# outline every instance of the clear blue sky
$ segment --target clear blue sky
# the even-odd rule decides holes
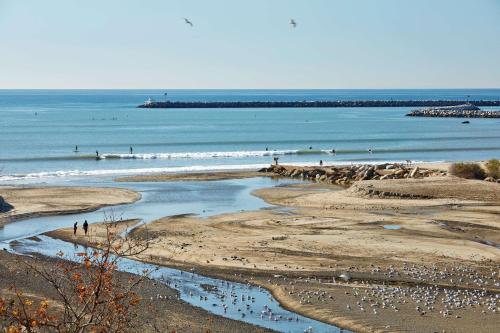
[[[103,0],[0,0],[0,88],[459,88],[500,87],[500,0]],[[188,17],[194,24],[194,29],[184,23],[182,17]],[[288,24],[292,17],[299,23],[295,30]]]

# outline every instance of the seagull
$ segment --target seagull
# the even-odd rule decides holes
[[[185,23],[191,26],[192,27],[193,27],[193,23],[189,20],[190,19],[184,18]]]
[[[293,26],[293,28],[296,28],[297,26],[297,24],[295,20],[294,19],[290,19],[290,20],[289,24]]]

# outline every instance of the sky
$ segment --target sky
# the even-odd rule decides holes
[[[41,88],[157,88],[161,89],[276,88],[500,88],[500,0],[103,0],[0,0],[0,89]],[[288,23],[292,17],[298,24],[295,29]],[[195,26],[185,24],[183,17],[189,18]]]

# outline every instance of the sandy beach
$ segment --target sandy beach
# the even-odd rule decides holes
[[[132,203],[140,199],[140,194],[131,190],[125,189],[113,188],[71,187],[0,187],[0,194],[9,206],[9,209],[5,212],[0,213],[0,227],[4,224],[17,220],[47,215],[54,215],[71,214],[96,210],[104,206]]]
[[[192,268],[209,275],[243,281],[248,280],[269,289],[284,306],[307,316],[357,331],[414,331],[493,332],[500,319],[498,311],[500,249],[500,186],[496,183],[468,180],[448,176],[416,179],[361,181],[346,189],[338,186],[313,183],[258,190],[254,194],[280,208],[200,218],[193,216],[166,217],[134,231],[131,235],[138,237],[148,236],[152,243],[148,252],[139,259],[173,267]],[[71,229],[54,231],[51,236],[74,241]],[[98,241],[102,226],[92,226],[90,241]],[[81,243],[87,243],[87,239],[76,239]]]

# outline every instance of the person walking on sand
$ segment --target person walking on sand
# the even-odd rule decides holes
[[[87,235],[88,231],[88,223],[86,219],[83,224],[83,227],[85,235]]]
[[[78,222],[75,222],[73,227],[74,229],[74,234],[76,237],[77,227]]]

